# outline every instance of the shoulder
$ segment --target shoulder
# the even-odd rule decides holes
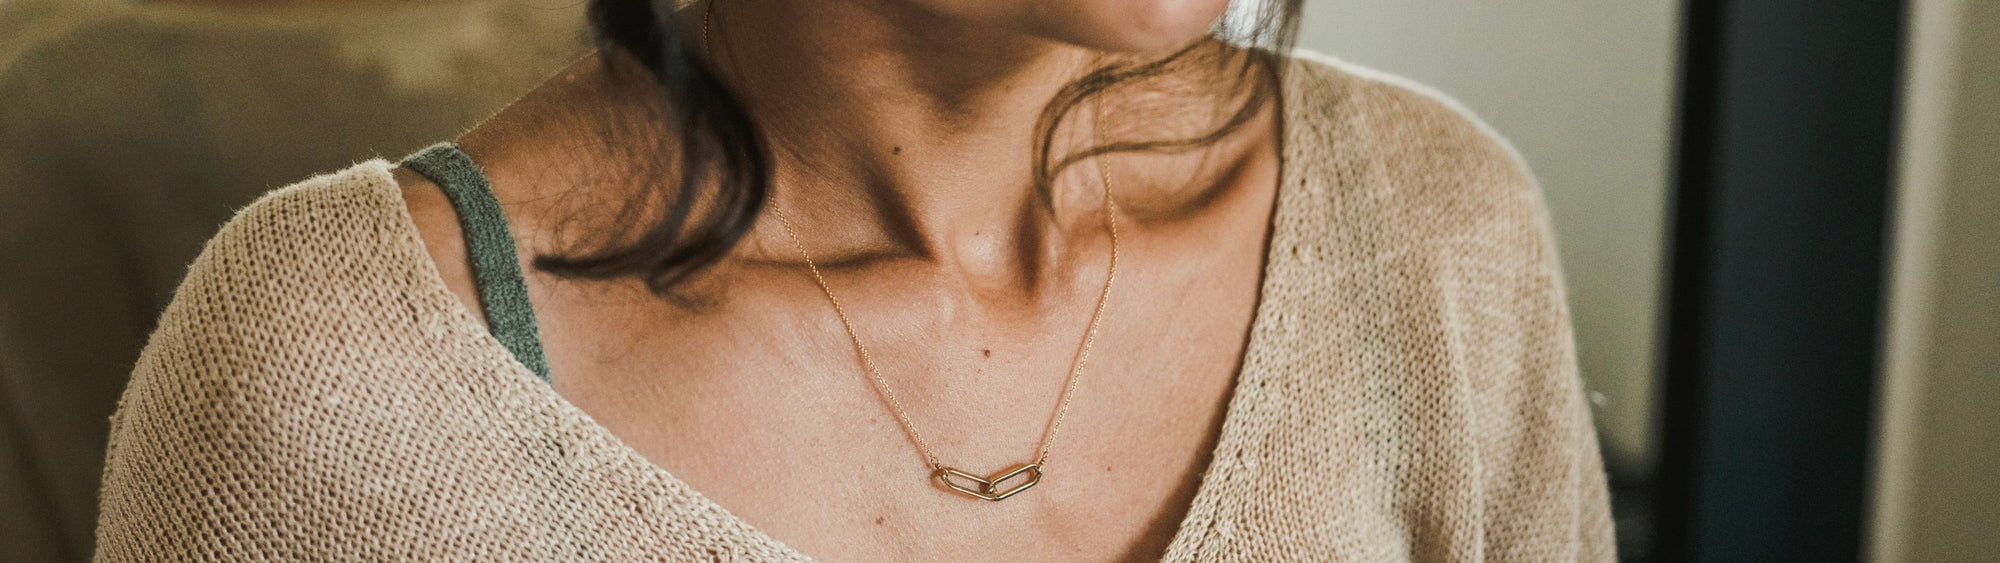
[[[355,268],[363,262],[378,263],[385,259],[410,258],[408,250],[421,247],[388,162],[378,159],[360,163],[339,172],[322,175],[267,193],[237,212],[206,244],[201,254],[191,265],[181,291],[205,289],[208,284],[221,283],[258,297],[283,298],[288,291],[300,296],[316,293],[315,286],[343,286],[362,279],[331,279],[325,278],[367,278],[380,275],[377,268]],[[245,287],[241,282],[257,282]]]
[[[211,238],[191,265],[159,322],[134,375],[133,389],[142,389],[149,374],[175,373],[240,378],[281,374],[288,377],[338,368],[328,360],[371,352],[358,349],[359,343],[384,348],[423,338],[418,329],[441,324],[452,311],[451,303],[424,251],[387,161],[373,160],[268,193],[240,211]]]
[[[1378,293],[1404,310],[1430,313],[1407,318],[1397,329],[1413,334],[1444,330],[1450,340],[1485,354],[1539,367],[1502,368],[1497,361],[1478,371],[1476,378],[1489,383],[1539,378],[1556,387],[1573,386],[1573,355],[1566,297],[1553,231],[1542,191],[1518,152],[1492,128],[1447,96],[1402,78],[1309,53],[1296,54],[1286,76],[1288,91],[1287,201],[1281,202],[1283,241],[1342,259],[1316,261],[1285,281],[1310,285],[1320,278],[1338,278],[1368,285],[1353,291]],[[1409,360],[1417,365],[1436,359],[1427,355]]]
[[[518,400],[536,383],[531,374],[510,372],[509,358],[440,283],[417,236],[388,162],[377,160],[271,192],[239,212],[207,244],[180,286],[136,364],[112,421],[103,479],[99,536],[111,553],[221,548],[230,546],[173,542],[231,541],[249,528],[299,522],[300,515],[345,514],[385,517],[381,503],[420,497],[391,485],[419,487],[435,474],[385,484],[380,475],[419,472],[453,435],[436,431],[438,421],[490,422],[496,395]],[[412,513],[424,507],[397,505],[396,514]]]
[[[1373,222],[1396,238],[1452,255],[1468,254],[1511,262],[1505,266],[1540,277],[1554,277],[1553,239],[1542,190],[1520,153],[1498,132],[1451,97],[1412,80],[1302,50],[1293,54],[1287,73],[1286,119],[1290,128],[1287,165],[1303,176],[1308,188],[1330,201],[1345,202],[1366,216],[1349,218]]]
[[[1489,124],[1456,99],[1432,87],[1402,76],[1344,61],[1332,56],[1299,49],[1291,54],[1286,86],[1296,91],[1287,100],[1302,105],[1293,115],[1309,121],[1330,120],[1360,120],[1353,125],[1366,125],[1369,133],[1386,137],[1377,140],[1394,140],[1422,146],[1457,148],[1475,152],[1482,156],[1520,162],[1522,157],[1513,146]]]
[[[1338,153],[1366,159],[1371,171],[1411,187],[1450,189],[1454,192],[1434,195],[1464,197],[1468,189],[1518,197],[1540,192],[1521,153],[1494,128],[1453,97],[1407,78],[1343,61],[1330,56],[1303,50],[1293,52],[1286,82],[1289,90],[1287,117],[1303,130],[1300,139],[1314,155]]]

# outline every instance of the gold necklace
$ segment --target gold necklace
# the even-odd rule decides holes
[[[1104,222],[1110,237],[1110,259],[1106,280],[1060,397],[1058,408],[1032,462],[1018,465],[987,476],[982,476],[944,465],[915,426],[902,403],[883,377],[868,348],[860,339],[843,307],[822,275],[782,207],[772,202],[772,210],[803,259],[812,277],[830,303],[840,321],[875,389],[888,405],[931,469],[931,479],[945,489],[978,499],[998,501],[1011,497],[1039,483],[1091,350],[1115,281],[1119,252],[1115,202],[1111,196],[1113,188],[1109,172],[1100,160],[1094,160],[1104,186]],[[705,54],[712,56],[709,29],[714,0],[710,0],[703,13],[702,38]]]
[[[1109,176],[1099,162],[1100,174],[1105,182],[1105,223],[1111,238],[1111,256],[1106,281],[1060,398],[1058,408],[1033,462],[1019,465],[985,477],[942,464],[913,423],[902,403],[886,382],[867,347],[859,338],[843,307],[821,274],[784,211],[774,203],[771,208],[806,263],[813,278],[831,304],[877,391],[888,404],[931,468],[933,480],[949,490],[977,498],[992,501],[1004,500],[1039,483],[1051,451],[1070,406],[1072,397],[1087,361],[1115,280],[1118,257],[1118,237]],[[1017,477],[1025,477],[1019,484],[1007,485]]]

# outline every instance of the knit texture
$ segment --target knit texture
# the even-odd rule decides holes
[[[462,229],[472,272],[489,329],[500,343],[534,374],[545,382],[551,381],[550,371],[518,258],[518,253],[502,210],[483,172],[472,159],[450,143],[439,143],[405,158],[402,165],[426,177],[441,187],[453,207]]]
[[[103,560],[804,560],[808,558],[748,525],[619,441],[515,360],[445,286],[417,235],[386,162],[374,161],[272,193],[243,211],[214,238],[190,271],[138,365],[114,422],[102,494],[98,559]],[[1286,73],[1284,167],[1259,306],[1211,464],[1165,557],[1169,561],[1605,561],[1615,558],[1605,479],[1578,376],[1564,295],[1540,191],[1514,150],[1447,100],[1389,77],[1302,55]]]

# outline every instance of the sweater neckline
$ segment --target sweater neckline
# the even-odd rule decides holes
[[[1284,55],[1281,64],[1286,66],[1277,101],[1280,105],[1280,170],[1272,207],[1267,216],[1264,256],[1260,269],[1257,293],[1247,337],[1224,407],[1218,435],[1186,511],[1163,555],[1190,552],[1214,531],[1214,523],[1197,521],[1202,518],[1214,519],[1206,508],[1220,505],[1220,482],[1230,479],[1234,471],[1225,471],[1225,455],[1250,441],[1258,400],[1243,393],[1271,376],[1258,368],[1269,347],[1268,327],[1279,313],[1269,304],[1279,280],[1271,271],[1281,240],[1290,240],[1279,218],[1299,204],[1311,179],[1294,173],[1294,163],[1306,162],[1307,132],[1299,127],[1309,89],[1298,83],[1305,63],[1296,55]],[[559,393],[505,347],[448,287],[428,251],[415,252],[422,284],[433,294],[428,300],[442,304],[457,323],[470,325],[465,329],[495,361],[504,362],[513,380],[509,382],[555,406],[582,432],[614,449],[609,453],[684,496],[704,511],[718,515],[729,526],[799,561],[817,561],[743,519],[642,454]],[[411,243],[423,246],[413,218],[399,194],[401,187],[390,173],[391,164],[383,162],[372,171],[381,175],[379,185],[390,191],[401,226]]]

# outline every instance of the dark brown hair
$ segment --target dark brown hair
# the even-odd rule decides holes
[[[634,201],[620,217],[630,220],[651,214],[642,225],[630,225],[622,239],[594,250],[577,254],[537,256],[533,266],[561,276],[588,279],[641,278],[653,293],[664,296],[695,274],[719,261],[750,231],[770,192],[771,160],[768,146],[741,101],[721,82],[676,20],[674,0],[592,0],[587,14],[603,56],[630,55],[664,90],[674,129],[668,138],[678,142],[675,187],[646,192],[660,194],[665,201]],[[1036,126],[1036,142],[1032,155],[1036,189],[1046,196],[1059,172],[1082,159],[1113,152],[1186,150],[1209,145],[1237,130],[1277,98],[1283,55],[1291,46],[1302,0],[1233,0],[1228,13],[1215,25],[1210,37],[1156,60],[1110,62],[1063,87],[1045,106]],[[1165,78],[1190,76],[1214,83],[1236,107],[1204,131],[1161,139],[1113,141],[1056,158],[1051,153],[1059,126],[1085,101],[1111,90]]]

